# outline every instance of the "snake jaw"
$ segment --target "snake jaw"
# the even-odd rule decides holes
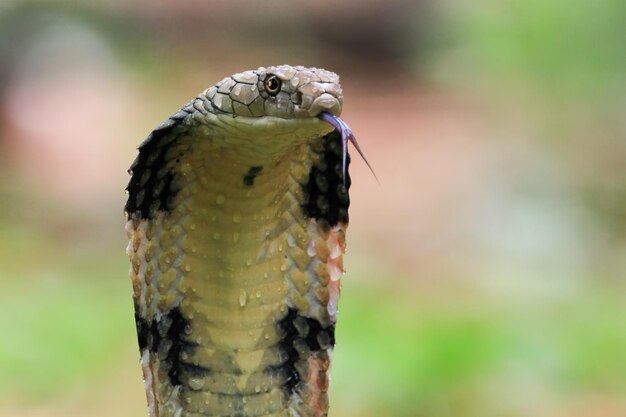
[[[374,176],[377,181],[379,181],[374,171],[360,147],[353,133],[347,124],[342,119],[335,115],[326,112],[322,112],[316,117],[330,124],[341,133],[342,141],[342,171],[345,185],[346,171],[347,165],[348,141],[351,142]]]

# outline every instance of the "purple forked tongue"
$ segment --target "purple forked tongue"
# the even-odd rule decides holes
[[[342,165],[343,179],[345,184],[346,172],[346,166],[347,150],[348,140],[352,143],[378,182],[378,179],[375,173],[358,144],[354,135],[351,130],[343,120],[338,117],[326,112],[322,112],[317,116],[322,120],[327,122],[337,129],[341,133],[342,141]]]

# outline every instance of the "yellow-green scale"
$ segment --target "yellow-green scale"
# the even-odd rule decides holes
[[[298,209],[302,198],[298,182],[307,172],[311,163],[309,145],[300,145],[281,156],[260,154],[244,156],[231,148],[219,148],[209,140],[198,140],[180,157],[174,186],[178,191],[173,202],[173,210],[164,222],[165,230],[181,226],[185,235],[182,242],[183,254],[179,269],[183,275],[171,289],[181,297],[180,312],[191,324],[186,338],[197,345],[190,354],[181,353],[183,361],[207,369],[209,375],[201,377],[186,377],[182,384],[190,388],[181,392],[181,405],[188,415],[230,415],[238,405],[240,412],[257,415],[262,409],[266,415],[285,415],[284,373],[267,371],[279,366],[287,360],[279,345],[282,335],[277,323],[288,312],[289,270],[292,263],[308,264],[304,237],[295,245],[287,240],[288,228],[296,235],[305,235],[306,221]],[[250,185],[245,185],[244,178],[252,167],[263,167]],[[298,283],[306,294],[308,278],[300,272]]]

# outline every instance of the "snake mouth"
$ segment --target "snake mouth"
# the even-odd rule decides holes
[[[341,133],[342,141],[342,170],[345,184],[346,172],[346,166],[348,142],[351,142],[372,173],[378,182],[378,179],[374,171],[361,149],[352,131],[344,121],[336,115],[326,112],[321,112],[316,116],[320,119],[328,123]]]

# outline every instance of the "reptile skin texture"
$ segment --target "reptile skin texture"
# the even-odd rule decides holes
[[[139,154],[131,167],[126,208],[129,260],[141,361],[150,417],[258,416],[327,416],[329,407],[328,392],[333,349],[348,216],[350,179],[342,164],[342,135],[317,117],[323,111],[339,117],[344,102],[337,75],[317,68],[279,66],[248,71],[228,77],[203,92],[155,129],[139,147]]]

